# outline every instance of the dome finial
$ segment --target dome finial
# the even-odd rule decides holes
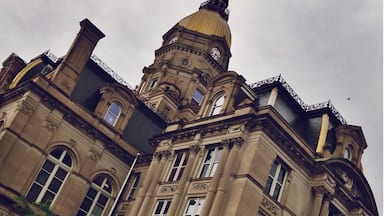
[[[220,13],[221,16],[226,20],[228,20],[229,13],[228,6],[228,0],[206,0],[208,1],[204,2],[200,5],[200,9],[203,8],[211,10],[214,10]]]

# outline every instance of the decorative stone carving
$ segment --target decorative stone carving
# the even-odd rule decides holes
[[[161,186],[159,190],[159,194],[164,195],[171,194],[175,192],[178,188],[178,186],[176,185],[165,185]]]
[[[208,182],[200,182],[196,183],[193,183],[191,189],[194,192],[203,192],[207,191],[210,185]]]
[[[17,107],[19,108],[16,108],[24,114],[28,116],[33,115],[31,114],[35,111],[30,106],[24,103],[20,104]]]
[[[226,139],[222,141],[223,145],[228,147],[230,148],[234,146],[238,147],[240,148],[244,142],[243,138],[239,137],[234,138]]]
[[[227,133],[231,133],[240,132],[244,130],[244,125],[237,125],[229,127]]]
[[[191,153],[197,154],[200,150],[200,146],[198,144],[194,144],[192,145],[191,145],[189,150],[190,150]]]
[[[264,208],[270,213],[274,215],[278,215],[278,214],[280,210],[280,208],[274,203],[268,199],[264,197],[265,198],[263,198],[261,203]]]
[[[91,160],[96,162],[97,161],[100,159],[102,154],[93,149],[91,149],[89,153],[89,157]]]
[[[45,121],[45,122],[43,127],[47,129],[49,131],[54,132],[54,131],[57,127],[54,122],[48,119]]]
[[[160,147],[171,146],[171,141],[167,140],[163,140],[157,145]]]

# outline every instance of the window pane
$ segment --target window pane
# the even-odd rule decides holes
[[[57,193],[62,183],[61,181],[56,178],[54,178],[50,184],[49,186],[49,190],[50,190],[55,193]]]
[[[63,161],[63,163],[70,167],[72,166],[72,161],[71,156],[67,153],[64,158]]]
[[[277,185],[276,183],[274,193],[273,192],[273,197],[274,199],[278,199],[280,193],[281,187],[278,183]]]
[[[85,198],[82,203],[80,208],[87,212],[88,212],[92,204],[92,201],[94,201],[88,198]]]
[[[167,214],[171,203],[171,201],[167,201],[163,214]]]
[[[171,171],[170,175],[168,180],[170,181],[174,181],[174,179],[177,169],[175,168],[174,167]]]
[[[76,216],[86,216],[86,213],[81,210],[80,209]]]
[[[277,163],[275,161],[272,165],[270,172],[270,175],[273,176],[275,175],[277,167]]]
[[[213,177],[215,173],[218,166],[218,163],[214,163],[216,164],[213,164],[211,170],[209,174],[209,177]]]
[[[155,214],[160,214],[161,212],[161,210],[163,206],[164,202],[162,201],[158,201],[158,203],[157,207],[155,211]]]
[[[93,200],[96,196],[97,192],[95,189],[91,188],[88,190],[87,196],[92,198]]]
[[[101,216],[103,211],[103,208],[97,205],[93,208],[92,214],[90,215],[95,216]]]
[[[109,111],[110,113],[115,115],[116,117],[120,112],[120,106],[118,104],[114,103],[113,102],[110,106]]]
[[[46,192],[43,197],[40,203],[52,202],[52,201],[54,198],[55,194],[49,191],[46,191]]]
[[[62,149],[56,149],[52,151],[51,150],[50,155],[51,155],[56,158],[59,159],[60,159],[60,157],[64,150]]]
[[[194,208],[196,204],[196,201],[194,200],[190,200],[187,207],[186,214],[189,215],[193,215],[194,211]]]
[[[196,89],[193,96],[193,100],[194,100],[199,104],[201,103],[203,96],[203,94],[200,90]]]
[[[57,171],[55,176],[60,179],[63,180],[64,180],[65,176],[66,178],[67,172],[68,171],[63,170],[65,169],[59,168],[58,171]]]
[[[281,167],[280,172],[278,177],[278,181],[281,185],[285,176],[286,171],[285,170],[283,167]]]
[[[41,170],[37,177],[36,176],[36,180],[35,181],[42,185],[44,185],[46,182],[49,176],[49,173],[45,172],[47,171]]]
[[[54,163],[48,160],[46,160],[42,168],[47,171],[49,172],[53,172],[52,171],[54,167]]]
[[[101,206],[105,206],[108,200],[108,199],[109,198],[104,195],[100,195],[99,200],[98,198],[98,202]]]
[[[33,184],[28,194],[27,195],[26,199],[30,202],[35,202],[42,188],[42,187],[36,184]]]
[[[267,183],[265,189],[266,192],[269,193],[271,189],[273,179],[270,177],[269,177],[267,181]]]
[[[95,184],[101,187],[103,183],[104,179],[103,177],[98,177],[92,182]]]
[[[209,164],[204,164],[206,165],[203,165],[202,171],[200,177],[206,177],[208,168],[209,166]]]

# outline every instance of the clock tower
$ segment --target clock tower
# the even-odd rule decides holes
[[[230,57],[231,35],[230,29],[228,23],[228,0],[210,0],[201,4],[198,11],[182,19],[167,32],[163,36],[162,46],[155,51],[155,58],[153,63],[143,69],[143,74],[141,82],[137,89],[138,94],[151,104],[152,108],[165,119],[170,122],[180,120],[194,120],[201,109],[202,102],[204,97],[207,93],[209,84],[212,79],[223,73],[227,72]]]

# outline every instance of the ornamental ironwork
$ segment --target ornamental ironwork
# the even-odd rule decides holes
[[[347,124],[346,120],[343,117],[330,101],[328,101],[311,105],[308,105],[304,103],[304,102],[293,89],[283,78],[281,74],[277,76],[273,77],[257,82],[251,84],[248,86],[254,90],[257,88],[275,83],[280,83],[281,85],[296,102],[305,112],[314,111],[326,108],[328,108],[335,117],[343,124]]]

